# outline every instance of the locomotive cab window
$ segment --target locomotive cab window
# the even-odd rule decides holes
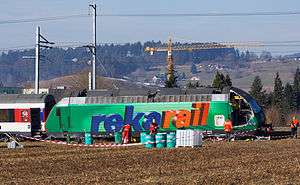
[[[242,97],[237,94],[232,92],[230,95],[230,102],[233,110],[231,114],[232,121],[234,126],[244,125],[248,123],[249,120],[253,114],[253,112],[248,102]]]

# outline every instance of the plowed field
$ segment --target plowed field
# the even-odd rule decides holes
[[[300,184],[300,140],[279,140],[277,141],[253,141],[249,142],[243,141],[227,143],[228,142],[206,142],[203,147],[194,149],[190,148],[165,149],[161,150],[155,149],[151,150],[138,147],[106,149],[96,148],[85,148],[73,147],[35,142],[29,143],[25,143],[25,148],[21,149],[9,150],[2,145],[0,149],[0,184],[85,184],[89,183],[94,184]]]

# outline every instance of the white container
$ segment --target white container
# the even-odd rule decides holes
[[[23,148],[23,145],[21,145],[15,141],[12,141],[7,143],[7,148],[11,149],[22,148]]]
[[[191,147],[202,146],[202,138],[203,136],[202,131],[196,130],[176,130],[176,147],[179,147],[183,146],[183,147],[187,146]]]

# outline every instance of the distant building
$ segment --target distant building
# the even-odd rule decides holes
[[[152,78],[152,82],[155,83],[157,83],[157,81],[159,78],[155,76]]]
[[[164,83],[164,79],[163,79],[160,77],[155,75],[152,79],[152,80],[151,84],[154,85],[160,85]]]
[[[193,77],[189,80],[194,81],[198,81],[201,80],[197,77]]]
[[[21,94],[22,92],[22,88],[20,87],[0,87],[0,94]]]
[[[57,89],[64,90],[68,88],[65,86],[58,86],[54,89]]]
[[[127,51],[126,57],[133,57],[133,53],[132,55],[131,51]]]
[[[300,57],[296,57],[295,56],[294,61],[300,61]]]
[[[35,89],[31,88],[27,89],[23,89],[22,95],[23,94],[35,94]],[[49,89],[47,88],[40,88],[39,90],[39,94],[48,94],[49,93]]]

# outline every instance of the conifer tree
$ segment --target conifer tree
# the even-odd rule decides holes
[[[297,110],[300,110],[300,70],[298,67],[294,76],[293,88],[294,96],[294,100],[296,107]]]
[[[300,70],[298,67],[294,76],[294,82],[293,86],[294,84],[294,89],[298,89],[296,90],[300,89]]]
[[[190,81],[189,81],[186,86],[188,88],[194,88],[193,83]]]
[[[231,87],[232,85],[232,83],[229,75],[226,75],[226,78],[222,73],[221,74],[218,70],[214,78],[212,85],[212,87],[217,88],[222,90],[223,88],[227,86]]]
[[[216,88],[220,88],[221,86],[222,81],[221,76],[221,75],[218,70],[217,73],[215,75],[212,85],[212,87]]]
[[[267,91],[263,90],[263,85],[261,80],[259,76],[255,76],[255,77],[252,84],[249,92],[250,94],[261,106],[265,107],[266,105],[267,99],[266,101],[267,96],[266,98],[266,92]]]
[[[274,82],[274,87],[272,100],[272,104],[277,106],[281,107],[283,100],[283,92],[284,88],[278,72],[277,71]]]
[[[188,81],[187,88],[191,88],[189,89],[200,87],[200,85],[199,81],[198,81],[194,83],[193,83],[190,81],[189,83]]]
[[[274,84],[274,88],[272,98],[272,105],[277,109],[279,114],[280,120],[277,120],[278,123],[276,124],[281,125],[285,123],[286,114],[285,116],[284,103],[284,88],[278,72],[277,72],[275,77]]]
[[[285,86],[284,91],[283,105],[284,113],[287,114],[295,110],[296,106],[295,103],[294,99],[295,101],[294,92],[293,94],[293,89],[292,84],[291,86],[288,82]]]
[[[225,85],[229,87],[233,86],[232,85],[232,82],[230,77],[228,73],[225,77]]]
[[[171,78],[170,79],[165,81],[165,87],[168,88],[173,88],[177,87],[177,77],[171,76]]]
[[[220,84],[220,88],[221,90],[226,86],[225,77],[221,72],[220,75],[220,79],[221,83]]]

